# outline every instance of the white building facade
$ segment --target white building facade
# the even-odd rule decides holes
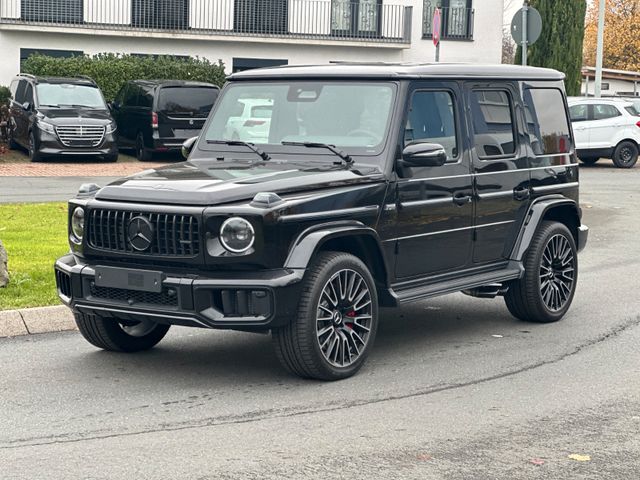
[[[441,62],[499,63],[501,58],[502,23],[504,0],[0,0],[0,50],[3,62],[0,72],[0,85],[8,85],[12,77],[20,71],[21,62],[34,52],[55,56],[66,56],[107,52],[147,55],[197,56],[214,62],[223,61],[227,72],[271,65],[324,63],[340,61],[433,62],[436,55],[432,37],[433,10],[438,5],[442,6]]]

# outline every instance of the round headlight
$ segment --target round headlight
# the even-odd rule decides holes
[[[222,224],[220,232],[220,240],[225,249],[234,253],[242,253],[250,249],[254,242],[255,238],[254,230],[250,222],[240,217],[233,217],[228,219]]]
[[[73,212],[71,220],[71,229],[73,234],[78,240],[82,240],[84,232],[84,209],[78,206]]]

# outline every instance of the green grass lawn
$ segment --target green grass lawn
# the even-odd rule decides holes
[[[0,237],[8,253],[9,261],[10,282],[8,286],[0,289],[0,310],[60,304],[56,292],[53,267],[55,259],[69,251],[67,236],[67,203],[46,203],[44,204],[12,204],[0,205]]]

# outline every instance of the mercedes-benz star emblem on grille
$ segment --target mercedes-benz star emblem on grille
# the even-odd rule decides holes
[[[138,251],[145,251],[151,246],[154,235],[154,228],[150,221],[146,217],[140,216],[136,216],[130,220],[128,227],[128,239],[131,246]]]

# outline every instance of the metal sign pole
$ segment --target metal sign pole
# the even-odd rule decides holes
[[[440,60],[440,42],[438,42],[436,46],[435,57],[435,61],[437,64]]]
[[[599,14],[597,38],[596,68],[595,81],[595,90],[594,94],[596,98],[601,97],[602,78],[603,60],[603,41],[605,18],[605,0],[600,0],[599,5]]]
[[[527,65],[528,45],[528,11],[529,7],[528,5],[528,1],[525,0],[522,10],[522,65],[525,66]]]

